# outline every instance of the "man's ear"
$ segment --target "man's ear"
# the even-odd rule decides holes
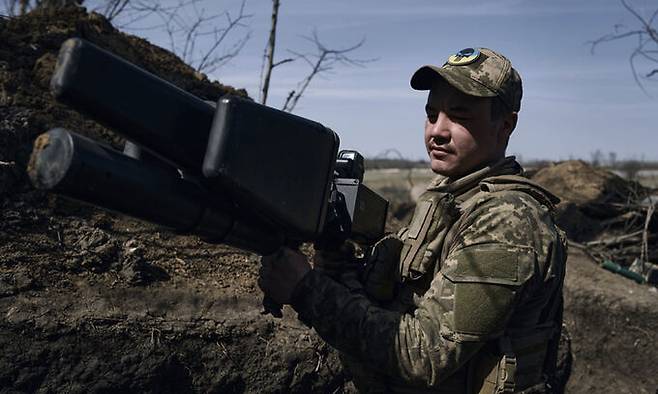
[[[516,127],[518,119],[518,112],[510,112],[502,117],[499,127],[499,137],[502,139],[508,140],[512,133]]]

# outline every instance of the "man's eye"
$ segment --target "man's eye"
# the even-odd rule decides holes
[[[430,123],[435,123],[437,121],[438,115],[434,113],[427,113],[427,118]]]
[[[468,114],[464,113],[450,113],[449,116],[451,119],[463,121],[467,120],[470,118]]]

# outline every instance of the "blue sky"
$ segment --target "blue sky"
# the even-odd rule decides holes
[[[365,37],[367,42],[352,56],[363,59],[378,59],[364,67],[336,67],[334,73],[313,81],[306,95],[300,101],[295,112],[323,123],[340,134],[342,148],[355,148],[371,158],[392,147],[412,160],[426,158],[422,138],[426,93],[413,91],[409,86],[410,75],[422,64],[442,64],[449,55],[465,47],[489,47],[505,54],[524,78],[524,97],[518,126],[512,137],[508,151],[525,159],[547,159],[590,158],[593,151],[615,152],[619,158],[658,160],[658,82],[647,82],[645,86],[653,98],[643,93],[633,80],[628,60],[635,41],[631,39],[602,44],[592,56],[587,42],[613,31],[613,25],[636,29],[638,22],[617,0],[466,0],[331,0],[281,0],[276,60],[288,57],[287,48],[303,53],[313,48],[302,36],[308,36],[315,29],[327,46],[335,48],[347,47]],[[246,12],[253,15],[248,22],[252,37],[238,58],[208,76],[226,84],[246,88],[252,97],[257,98],[261,63],[270,24],[271,0],[247,0]],[[308,72],[308,66],[300,60],[275,69],[268,105],[280,108],[286,95]],[[208,10],[236,12],[241,1],[206,1]],[[649,16],[658,6],[658,0],[628,0],[642,15]],[[161,32],[148,32],[147,38],[166,47],[165,35]]]

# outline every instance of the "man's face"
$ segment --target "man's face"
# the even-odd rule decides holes
[[[491,99],[469,96],[459,91],[443,81],[437,81],[430,91],[426,105],[425,142],[433,172],[453,178],[458,178],[504,157],[507,140],[513,127],[507,130],[505,119],[495,121],[491,119]]]

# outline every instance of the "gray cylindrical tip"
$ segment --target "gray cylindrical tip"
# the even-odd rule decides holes
[[[55,188],[65,177],[71,165],[74,149],[73,141],[69,132],[65,129],[57,128],[49,131],[37,137],[33,145],[33,149],[31,155],[27,168],[27,172],[33,186],[39,189],[49,190]]]
[[[75,65],[79,62],[80,52],[78,49],[83,45],[83,41],[79,38],[69,38],[61,46],[58,55],[56,66],[50,81],[50,89],[54,97],[59,100],[63,98],[66,94],[66,90],[67,82],[72,78],[73,78],[77,69]]]

